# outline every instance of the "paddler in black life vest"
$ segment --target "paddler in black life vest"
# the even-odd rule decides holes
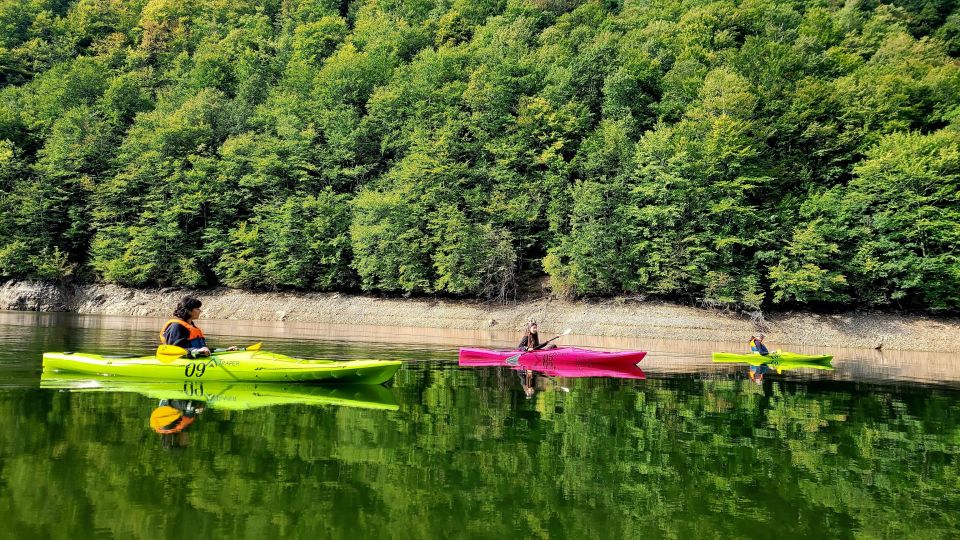
[[[556,345],[552,344],[546,345],[545,347],[540,344],[537,322],[532,320],[527,326],[526,331],[517,349],[528,352],[544,348],[549,349],[556,348]]]
[[[174,311],[174,318],[166,322],[160,333],[160,344],[174,345],[188,350],[191,357],[204,356],[210,356],[211,351],[207,346],[203,332],[193,322],[200,317],[202,302],[197,298],[189,295],[183,297],[179,302]],[[229,347],[228,351],[237,350],[237,347]]]

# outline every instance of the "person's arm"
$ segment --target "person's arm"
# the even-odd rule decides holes
[[[522,339],[518,347],[518,350],[526,350],[528,341],[526,334]]]

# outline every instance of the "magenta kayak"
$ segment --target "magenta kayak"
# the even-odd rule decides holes
[[[496,350],[473,348],[460,348],[459,353],[459,359],[462,365],[466,361],[474,365],[473,362],[483,361],[496,362],[488,365],[500,365],[506,360],[520,353],[520,364],[539,362],[543,366],[547,366],[559,364],[570,365],[586,364],[595,365],[614,365],[637,364],[647,355],[646,351],[621,351],[617,352],[597,351],[570,347],[554,348],[529,352],[522,352],[515,350]]]
[[[575,363],[555,363],[537,355],[525,354],[526,358],[521,358],[518,365],[507,364],[500,360],[475,360],[461,358],[458,363],[462,367],[480,367],[501,366],[510,367],[516,371],[531,370],[552,377],[578,378],[593,377],[623,378],[632,379],[645,379],[645,374],[637,365],[630,362],[599,364],[580,361]]]

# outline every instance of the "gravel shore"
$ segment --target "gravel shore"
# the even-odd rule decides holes
[[[0,285],[0,309],[28,311],[69,311],[74,313],[167,317],[181,295],[194,293],[204,301],[204,318],[252,321],[284,321],[475,330],[520,331],[527,320],[536,319],[546,328],[574,327],[580,335],[631,337],[673,340],[710,341],[737,341],[761,330],[775,343],[815,346],[873,348],[949,352],[960,352],[960,319],[868,312],[829,314],[794,312],[767,314],[763,321],[743,315],[660,302],[618,298],[592,302],[570,302],[547,298],[506,305],[444,299],[391,299],[330,293],[265,293],[222,288],[194,291],[183,289],[132,289],[109,285],[84,285],[62,289],[49,284],[12,281]]]

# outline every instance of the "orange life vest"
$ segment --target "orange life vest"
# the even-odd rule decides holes
[[[160,332],[160,344],[167,344],[164,333],[171,324],[179,324],[188,329],[189,333],[188,339],[191,343],[195,343],[195,340],[200,339],[205,339],[203,332],[197,327],[187,322],[180,319],[172,319],[167,321]]]
[[[155,431],[160,434],[172,434],[181,432],[194,422],[194,417],[182,416],[164,427],[155,428]]]

